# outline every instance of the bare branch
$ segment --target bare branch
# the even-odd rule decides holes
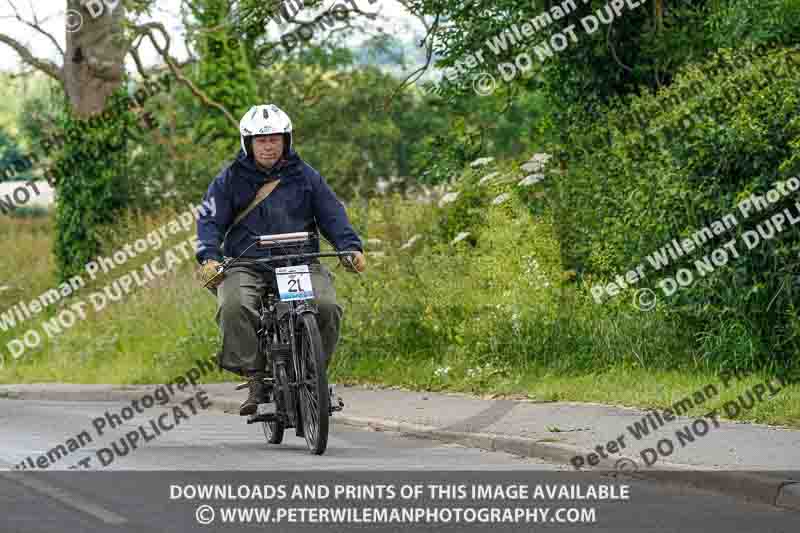
[[[431,30],[431,27],[425,19],[423,15],[414,10],[409,4],[408,0],[396,0],[406,8],[407,12],[418,19],[423,25],[426,29],[427,33],[429,34]],[[465,10],[471,6],[465,6]]]
[[[184,39],[183,41],[184,47],[186,51],[188,59],[188,62],[193,63],[198,61],[198,58],[195,56],[190,48],[189,44],[188,39]]]
[[[0,33],[0,42],[5,43],[16,51],[24,63],[29,65],[44,73],[63,84],[63,73],[62,68],[57,65],[50,60],[38,58],[33,55],[28,48],[9,36]]]
[[[14,12],[14,18],[48,38],[55,46],[63,58],[64,56],[64,51],[52,34],[46,31],[41,27],[40,22],[37,18],[32,5],[31,8],[35,20],[32,22],[26,20],[21,17],[15,5],[9,0],[7,2]]]
[[[407,76],[386,100],[384,107],[387,111],[392,101],[396,95],[406,87],[417,81],[427,70],[431,63],[433,54],[433,39],[437,30],[440,16],[437,14],[435,19],[429,28],[425,36],[420,43],[421,47],[424,43],[426,46],[426,59],[425,64],[420,67]]]
[[[148,76],[143,66],[139,53],[139,47],[144,40],[144,36],[142,35],[139,40],[139,43],[132,46],[128,52],[132,57],[135,63],[137,70],[144,80],[148,79]]]
[[[15,73],[8,73],[7,76],[11,79],[23,78],[27,78],[35,74],[35,73],[39,71],[33,68],[31,68]]]
[[[231,124],[238,128],[238,122],[223,105],[213,100],[203,91],[181,73],[180,69],[173,59],[169,54],[169,50],[171,41],[168,33],[161,23],[153,22],[134,27],[135,34],[144,34],[149,38],[152,45],[162,57],[169,67],[176,79],[181,82],[189,88],[191,92],[207,106],[216,108],[221,111]],[[164,47],[159,46],[153,34],[153,30],[158,30],[162,35],[165,41]]]
[[[219,31],[224,30],[231,27],[230,22],[226,21],[221,24],[211,27],[202,27],[192,28],[192,30],[198,33],[215,33]]]
[[[313,25],[327,16],[329,17],[333,16],[330,8],[311,20],[306,21],[298,20],[294,18],[286,19],[299,25]],[[375,13],[369,13],[356,8],[344,9],[340,10],[341,13],[347,13],[348,22],[349,22],[349,13],[358,13],[372,20],[376,19],[378,15]]]
[[[606,36],[607,45],[611,53],[614,60],[618,64],[624,69],[630,72],[634,72],[632,68],[622,63],[617,55],[616,50],[611,40],[611,33],[613,24],[609,24]]]
[[[351,13],[358,13],[373,21],[379,16],[375,13],[369,13],[355,8],[353,9],[344,9],[339,12],[348,14],[345,24],[329,30],[326,35],[322,40],[326,40],[331,37],[334,33],[341,32],[350,29],[355,29],[367,33],[366,28],[358,26],[352,24],[349,15]],[[280,41],[266,42],[257,46],[255,50],[255,55],[258,59],[258,64],[267,66],[273,63],[270,61],[265,61],[265,56],[282,44],[281,40]],[[287,20],[296,24],[291,30],[283,34],[286,35],[296,32],[303,26],[317,27],[316,23],[325,17],[330,11],[330,10],[309,21],[300,21],[290,16]]]

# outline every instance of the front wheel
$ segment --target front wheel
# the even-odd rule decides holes
[[[311,313],[304,313],[298,318],[297,340],[295,348],[301,374],[298,384],[302,421],[306,442],[311,453],[319,456],[325,452],[327,445],[329,425],[329,394],[326,370],[321,338],[315,316]]]

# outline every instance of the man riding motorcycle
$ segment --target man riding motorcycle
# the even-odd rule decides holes
[[[268,284],[266,268],[247,259],[294,253],[298,250],[264,249],[253,246],[259,235],[321,230],[321,234],[339,251],[355,251],[352,262],[341,260],[351,270],[362,272],[366,265],[362,242],[352,227],[342,204],[320,174],[301,159],[293,147],[291,119],[274,104],[252,106],[239,122],[241,147],[234,162],[222,170],[211,183],[203,199],[216,202],[216,213],[198,217],[198,247],[195,256],[201,265],[200,276],[210,289],[217,291],[218,306],[216,320],[222,332],[222,350],[217,354],[220,367],[247,378],[249,394],[239,410],[242,417],[255,413],[258,404],[266,402],[263,380],[268,370],[264,355],[258,353],[259,302]],[[336,301],[332,272],[325,265],[315,261],[311,276],[316,302],[319,310],[318,321],[327,364],[333,354],[338,340],[343,309]],[[216,274],[224,256],[240,259],[221,276]],[[272,190],[260,202],[256,195],[265,190]],[[317,244],[304,252],[320,252]],[[274,189],[265,185],[279,179]]]

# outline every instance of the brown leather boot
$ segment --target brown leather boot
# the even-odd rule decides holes
[[[261,372],[248,374],[248,385],[249,393],[247,398],[240,407],[240,416],[244,416],[251,415],[256,413],[258,404],[265,403],[266,401],[265,388],[263,381],[265,374]]]

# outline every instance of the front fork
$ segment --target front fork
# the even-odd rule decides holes
[[[283,404],[282,408],[290,426],[296,426],[299,422],[298,412],[296,404],[298,388],[298,381],[302,379],[303,374],[300,365],[300,354],[298,350],[295,321],[287,319],[287,315],[296,318],[307,312],[318,313],[317,305],[304,300],[299,302],[282,302],[271,295],[266,303],[262,300],[259,335],[260,341],[260,356],[265,358],[264,363],[273,365],[273,377],[271,392],[277,408],[278,391],[277,387],[279,374],[287,376],[287,382],[283,384]],[[294,372],[290,372],[289,363]]]
[[[318,314],[317,304],[309,303],[309,300],[302,300],[298,302],[289,302],[288,304],[294,306],[293,320],[288,320],[284,322],[288,327],[288,333],[289,345],[291,348],[291,360],[294,370],[295,383],[292,385],[298,392],[298,399],[300,391],[299,390],[301,382],[305,381],[305,374],[301,366],[302,346],[298,345],[296,322],[306,313]]]
[[[316,303],[308,303],[310,300],[303,300],[296,304],[295,311],[295,316],[300,317],[305,313],[313,313],[317,317],[319,313]],[[329,389],[330,399],[329,406],[331,413],[341,411],[344,406],[344,402],[337,395],[335,391],[335,386],[329,384]],[[296,353],[294,358],[296,372],[295,376],[300,376],[304,379],[305,377],[299,368],[300,354]],[[294,335],[294,325],[291,326],[292,342],[292,346],[297,348]],[[326,353],[326,367],[330,356]],[[327,371],[327,367],[323,370]],[[301,380],[298,377],[298,382]]]

